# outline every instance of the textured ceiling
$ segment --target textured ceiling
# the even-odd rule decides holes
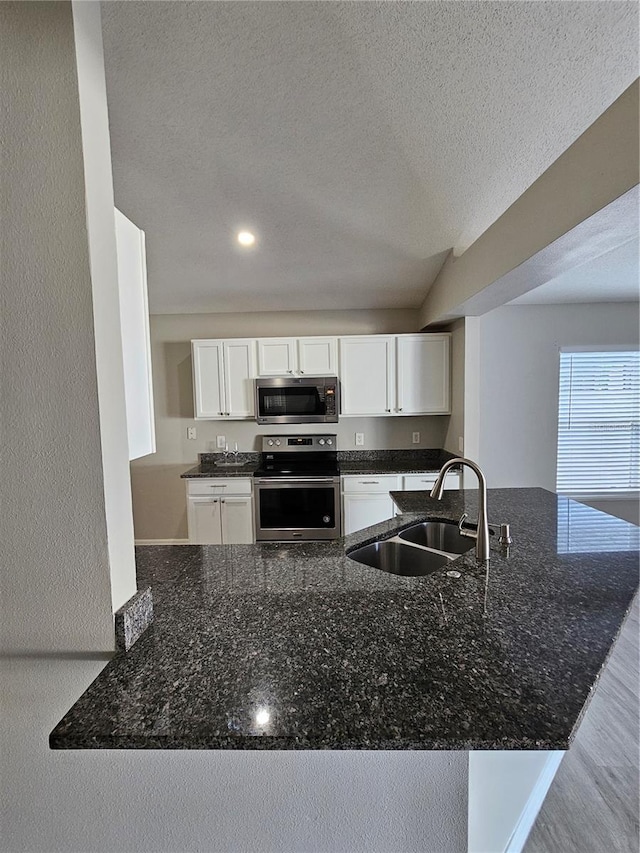
[[[640,300],[639,257],[638,239],[633,239],[612,250],[557,277],[509,303],[515,305],[576,303],[581,302],[632,302]]]
[[[399,307],[419,306],[450,248],[462,250],[472,242],[628,87],[638,74],[638,9],[635,2],[292,2],[127,2],[103,3],[104,40],[117,206],[147,232],[150,307],[153,313]],[[233,234],[243,225],[256,231],[258,243],[250,252],[234,247]]]

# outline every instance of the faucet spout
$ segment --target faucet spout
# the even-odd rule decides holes
[[[431,491],[430,496],[441,501],[443,492],[446,473],[455,465],[465,466],[474,471],[478,479],[479,487],[479,505],[477,531],[474,535],[476,539],[476,558],[481,561],[486,561],[490,559],[489,542],[489,532],[487,512],[487,490],[486,479],[480,467],[473,461],[462,457],[458,457],[445,462]]]

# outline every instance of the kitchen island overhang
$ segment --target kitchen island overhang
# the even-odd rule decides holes
[[[489,520],[510,522],[514,541],[507,556],[493,549],[488,570],[470,552],[455,561],[461,578],[448,578],[443,571],[421,578],[398,577],[353,562],[344,551],[396,532],[426,517],[456,520],[465,511],[474,518],[476,491],[447,492],[441,501],[430,500],[427,493],[402,493],[402,499],[423,502],[412,512],[335,542],[267,543],[251,546],[144,546],[137,549],[139,578],[154,590],[155,623],[129,652],[116,655],[50,734],[51,748],[254,749],[566,750],[638,586],[638,551],[614,540],[609,551],[566,553],[558,535],[567,500],[540,489],[489,490]],[[610,517],[591,509],[593,526]]]

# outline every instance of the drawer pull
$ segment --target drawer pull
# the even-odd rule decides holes
[[[380,482],[378,481],[359,481],[361,485],[362,484],[380,484]]]

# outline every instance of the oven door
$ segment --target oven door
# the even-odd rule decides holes
[[[287,541],[333,539],[340,537],[340,495],[339,478],[259,478],[254,481],[256,541]]]

